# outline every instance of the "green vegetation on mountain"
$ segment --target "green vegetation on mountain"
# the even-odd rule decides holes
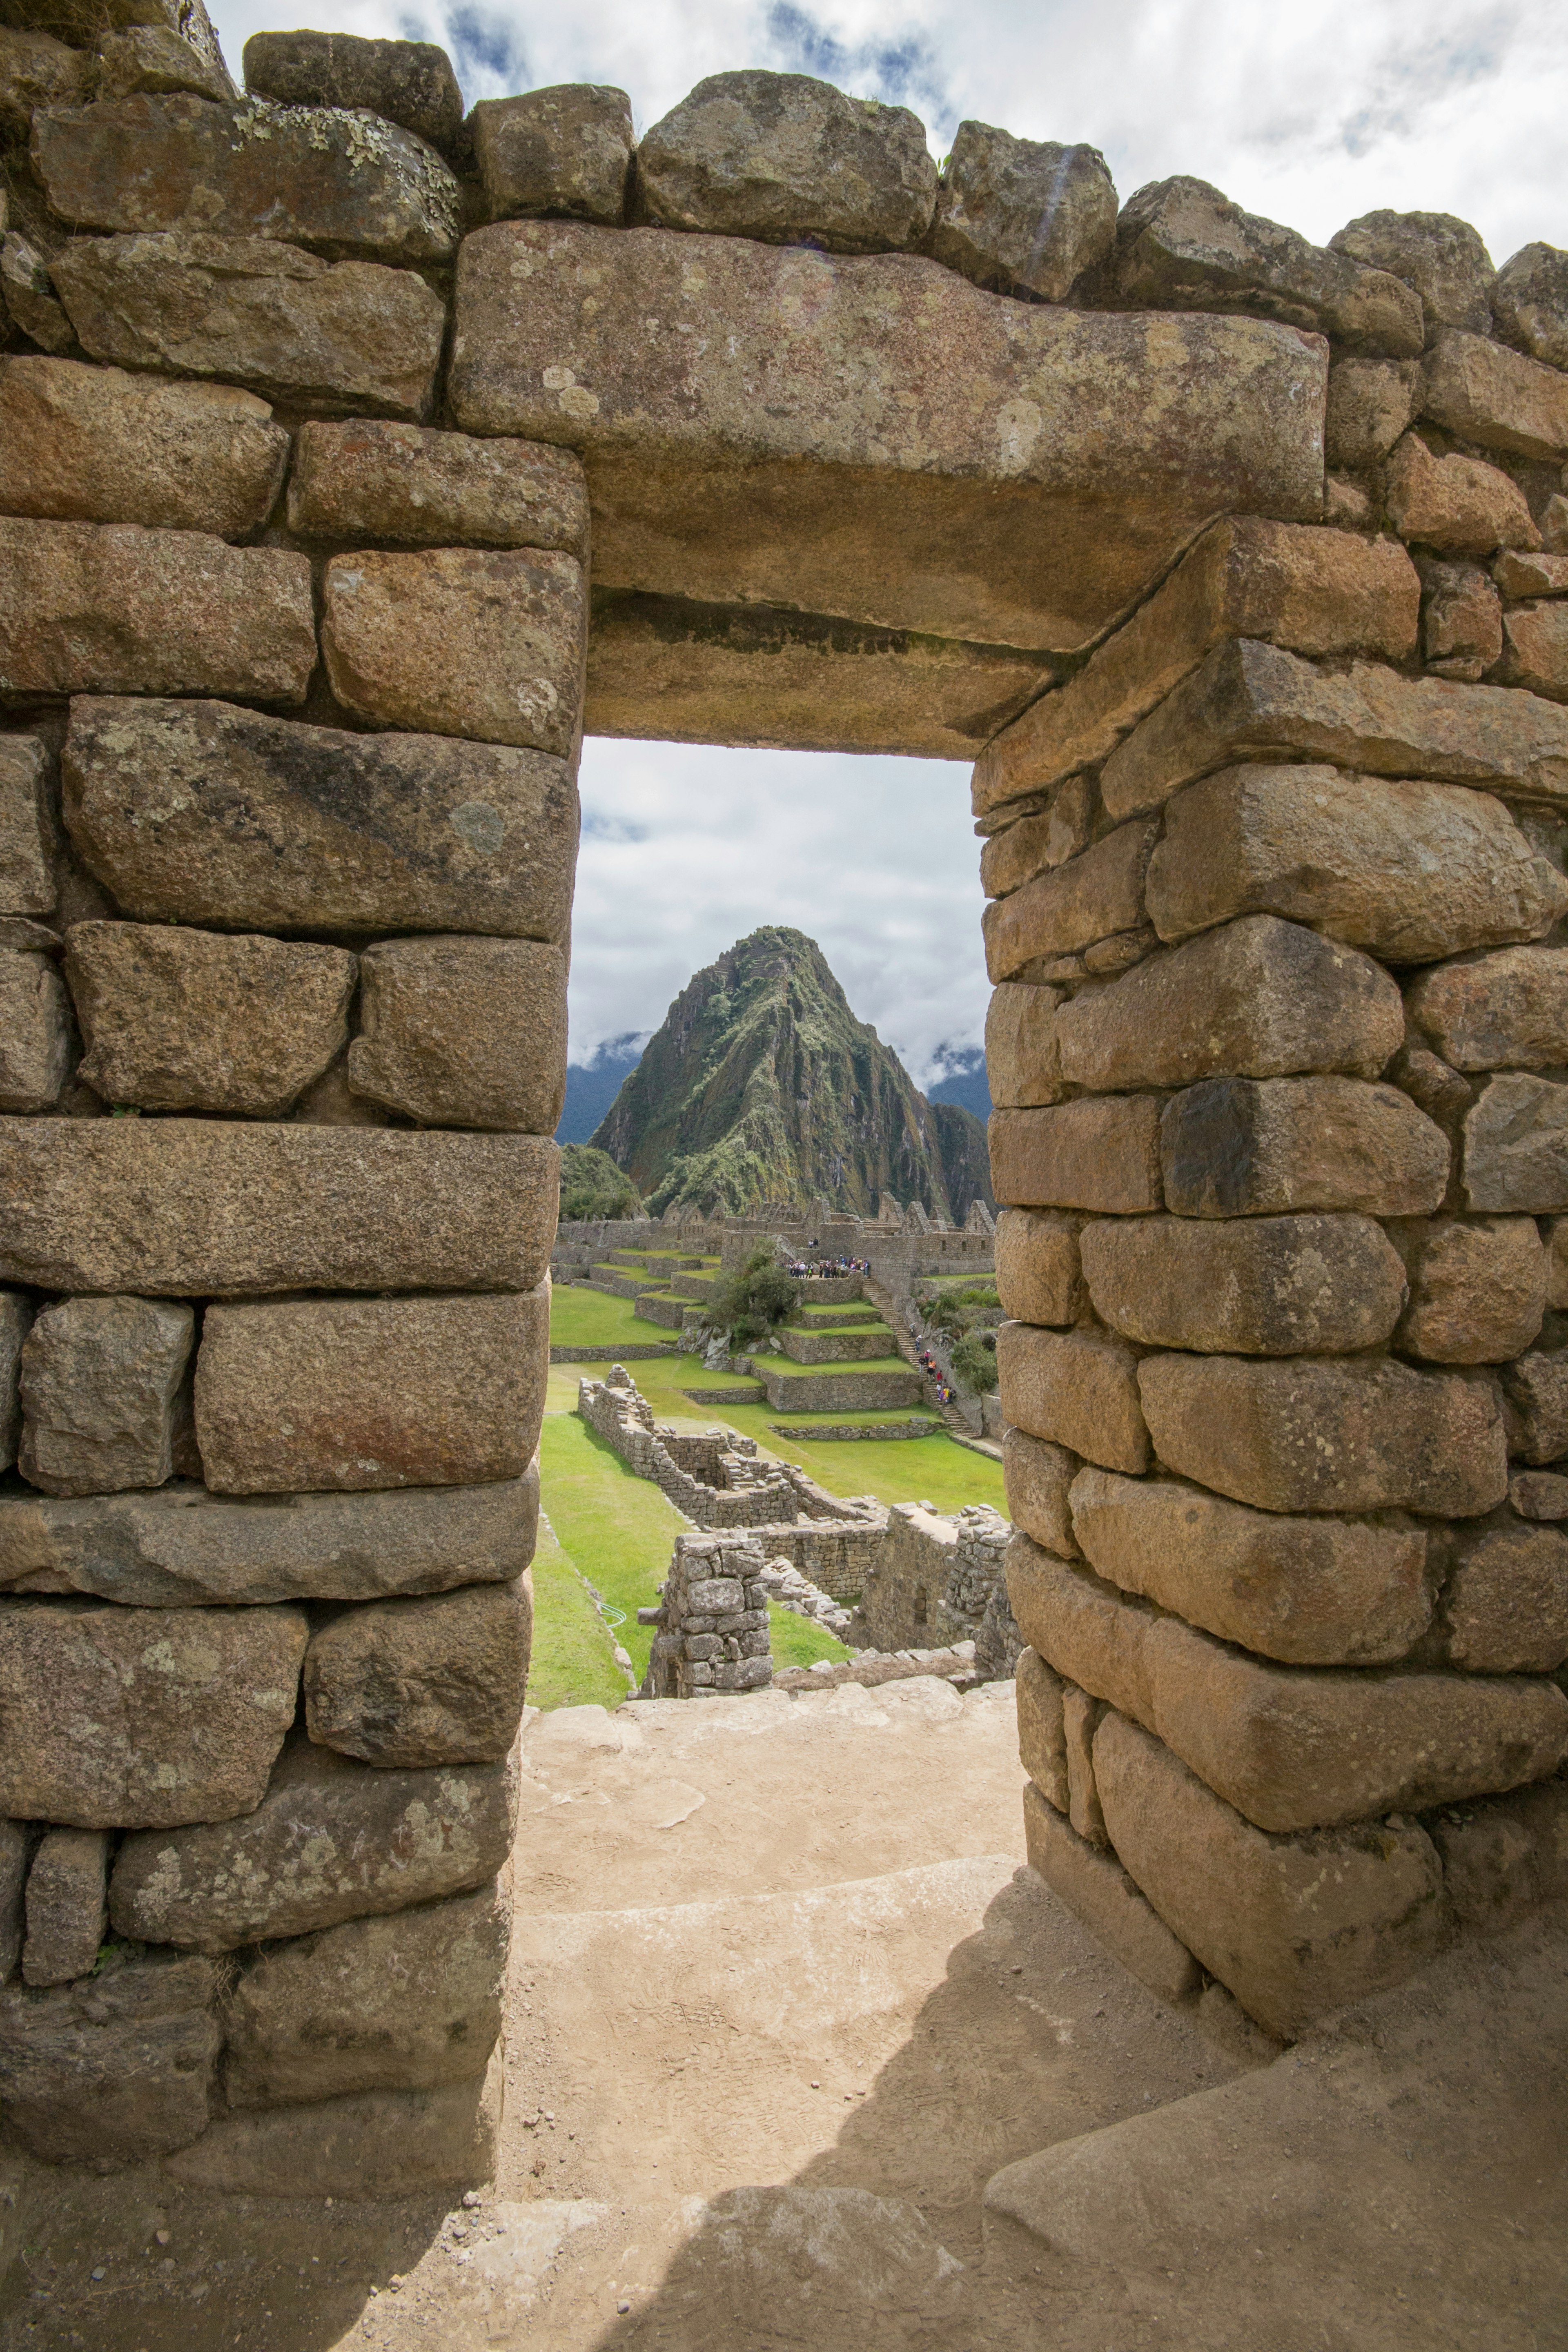
[[[642,1205],[635,1185],[606,1152],[588,1145],[568,1144],[562,1149],[560,1213],[563,1219],[587,1220],[636,1217]]]
[[[884,1193],[960,1224],[975,1196],[990,1201],[984,1130],[973,1115],[954,1105],[930,1105],[873,1029],[857,1020],[817,944],[796,929],[768,925],[740,941],[690,982],[674,1003],[591,1140],[630,1177],[656,1217],[674,1202],[717,1213],[753,1212],[773,1202],[826,1198],[832,1206],[874,1217]]]

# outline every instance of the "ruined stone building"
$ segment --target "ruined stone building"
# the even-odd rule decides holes
[[[1427,214],[1372,215],[1320,249],[1185,180],[1118,200],[1099,156],[963,125],[941,183],[915,119],[792,76],[719,76],[635,144],[627,99],[598,88],[462,107],[438,52],[311,35],[258,38],[237,97],[195,0],[43,0],[0,39],[7,194],[0,399],[0,1251],[12,1474],[0,1503],[0,2103],[28,2147],[56,2160],[163,2156],[184,2179],[241,2189],[423,2185],[484,2172],[498,2074],[513,1734],[522,1702],[582,730],[973,759],[987,910],[1000,1341],[1032,1856],[1108,1947],[1173,2001],[1214,1978],[1279,2036],[1565,1885],[1568,1444],[1568,257],[1531,245],[1496,275],[1472,230]]]

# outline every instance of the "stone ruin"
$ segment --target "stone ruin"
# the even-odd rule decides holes
[[[1568,257],[1532,244],[1495,274],[1475,232],[1441,215],[1373,214],[1320,248],[1185,179],[1118,199],[1098,155],[962,125],[941,182],[915,119],[795,76],[718,76],[637,142],[621,92],[544,90],[462,111],[446,61],[421,45],[258,37],[237,98],[195,0],[92,11],[18,2],[0,37],[7,350],[0,368],[0,1257],[19,1471],[0,1496],[0,2107],[37,2154],[106,2164],[161,2153],[186,2178],[238,2189],[414,2185],[485,2169],[534,1511],[581,731],[973,758],[986,914],[1002,1374],[1032,1856],[1106,1943],[1172,2000],[1211,1974],[1278,2035],[1564,1887],[1568,1512]]]

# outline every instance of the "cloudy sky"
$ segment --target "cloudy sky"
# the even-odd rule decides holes
[[[640,128],[655,121],[704,74],[749,65],[806,71],[918,110],[939,156],[966,116],[1032,137],[1091,142],[1103,152],[1121,194],[1177,171],[1209,179],[1243,205],[1323,241],[1348,218],[1380,206],[1455,212],[1478,226],[1498,263],[1532,238],[1568,247],[1568,178],[1562,163],[1568,109],[1568,10],[1516,0],[220,0],[212,11],[234,66],[250,31],[284,25],[433,38],[448,47],[469,100],[574,79],[627,89]],[[939,1045],[978,1040],[986,994],[978,943],[979,896],[963,770],[946,764],[597,742],[587,745],[582,770],[586,816],[574,949],[573,1057],[584,1058],[602,1037],[652,1027],[691,971],[759,921],[788,921],[818,938],[854,1003],[924,1078]]]

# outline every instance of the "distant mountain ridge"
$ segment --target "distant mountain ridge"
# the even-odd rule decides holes
[[[563,1108],[554,1139],[560,1144],[586,1144],[610,1107],[626,1076],[637,1066],[647,1033],[634,1031],[603,1041],[586,1063],[568,1065]]]
[[[956,1105],[930,1103],[873,1028],[858,1021],[817,944],[795,929],[767,925],[735,944],[682,990],[589,1140],[627,1171],[656,1216],[674,1202],[721,1213],[750,1212],[775,1200],[826,1198],[832,1205],[874,1217],[884,1192],[960,1224],[976,1196],[991,1202],[984,1129],[972,1113]]]

